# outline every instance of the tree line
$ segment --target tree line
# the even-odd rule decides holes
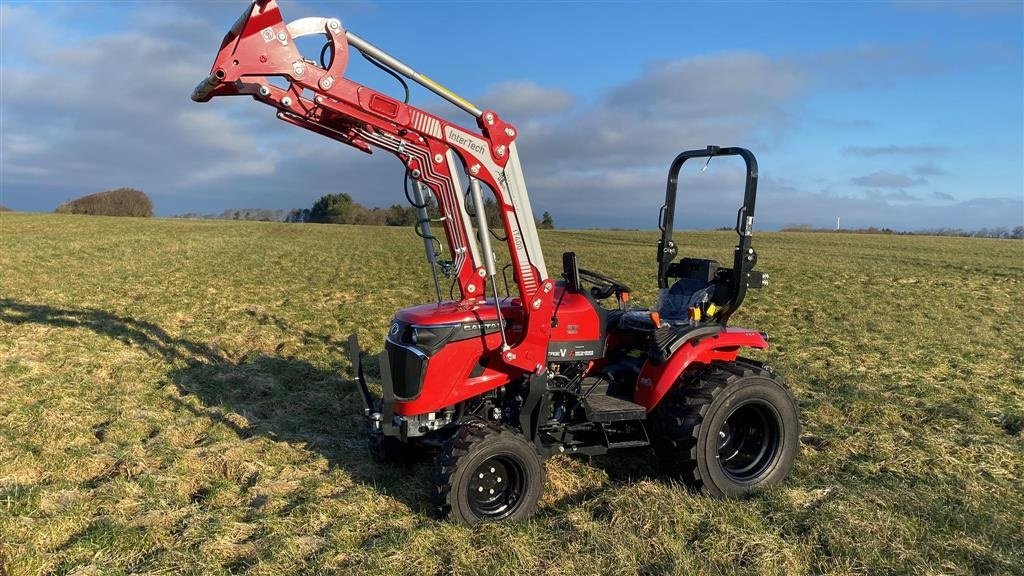
[[[207,219],[228,220],[253,221],[267,221],[280,222],[285,220],[287,213],[281,209],[272,210],[259,208],[243,208],[239,209],[226,209],[219,213],[213,214],[203,214],[192,212],[171,216],[175,218]]]
[[[207,214],[192,212],[175,215],[171,218],[211,219],[247,221],[271,221],[297,223],[324,223],[392,226],[414,226],[419,218],[417,209],[410,205],[393,204],[386,208],[377,207],[369,208],[357,202],[347,193],[322,195],[310,208],[298,208],[287,211],[281,209],[245,208],[225,209],[219,213]],[[130,188],[119,189],[91,194],[62,203],[54,212],[61,213],[99,215],[153,217],[153,204],[144,192]],[[501,228],[501,214],[495,199],[487,197],[484,202],[484,208],[489,224],[493,227]],[[536,221],[539,228],[554,229],[554,220],[550,213],[544,212],[541,218]],[[436,203],[432,200],[427,207],[428,214],[432,219],[440,216]]]
[[[872,226],[867,228],[845,229],[836,230],[825,228],[816,228],[808,224],[791,224],[781,228],[782,232],[852,233],[857,234],[912,235],[989,238],[1004,239],[1024,239],[1024,226],[983,228],[973,231],[950,227],[944,227],[911,231],[896,231],[889,228],[880,228]]]
[[[311,208],[293,209],[285,216],[285,222],[404,226],[416,224],[419,218],[417,209],[411,205],[394,204],[386,208],[368,208],[357,202],[347,193],[324,195],[315,202]],[[497,202],[488,196],[484,201],[484,209],[489,225],[493,227],[501,227],[501,215]],[[552,215],[545,211],[537,222],[538,228],[553,229],[555,225]],[[427,207],[428,215],[432,218],[436,218],[440,215],[436,204],[432,200]]]

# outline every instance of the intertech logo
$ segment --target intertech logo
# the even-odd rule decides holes
[[[486,157],[487,153],[487,144],[483,141],[477,138],[461,133],[457,130],[451,127],[447,127],[446,132],[446,137],[448,141],[472,152]]]

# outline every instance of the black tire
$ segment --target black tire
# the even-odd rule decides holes
[[[487,521],[516,521],[530,517],[535,513],[545,480],[544,466],[532,444],[521,434],[511,428],[481,421],[471,421],[461,425],[456,433],[446,444],[436,460],[432,475],[431,497],[439,515],[466,525],[473,525]]]
[[[657,407],[653,424],[654,447],[660,463],[672,475],[694,488],[717,497],[738,497],[781,481],[790,473],[799,448],[799,420],[797,407],[791,395],[775,374],[757,364],[740,360],[732,363],[718,363],[682,379]]]

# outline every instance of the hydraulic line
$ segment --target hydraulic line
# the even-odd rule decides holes
[[[437,258],[438,254],[435,250],[434,243],[436,239],[431,232],[429,215],[427,211],[429,189],[421,182],[416,182],[413,191],[416,200],[413,204],[419,217],[418,224],[420,235],[424,241],[424,246],[427,260],[431,270],[438,303],[442,300],[437,268]]]
[[[470,114],[478,118],[482,116],[483,112],[473,104],[426,76],[415,71],[404,63],[350,31],[346,31],[346,38],[351,45],[355,47],[362,53],[369,56],[398,73],[416,82]]]

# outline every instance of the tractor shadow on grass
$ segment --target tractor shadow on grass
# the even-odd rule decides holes
[[[302,447],[325,458],[332,467],[341,467],[356,481],[400,502],[420,514],[430,514],[426,488],[432,454],[402,465],[378,463],[372,459],[367,448],[361,400],[353,381],[347,377],[348,365],[342,342],[328,335],[312,333],[265,314],[249,313],[257,322],[273,326],[284,336],[298,339],[303,345],[317,343],[325,346],[333,360],[324,368],[299,358],[254,352],[237,355],[205,343],[173,336],[157,324],[95,308],[62,308],[0,299],[0,322],[12,324],[36,324],[65,329],[85,328],[118,341],[164,362],[168,369],[165,380],[179,392],[166,396],[178,409],[229,427],[241,440],[257,436]],[[606,471],[609,481],[598,487],[565,496],[552,503],[545,513],[555,515],[566,509],[585,504],[607,490],[639,480],[669,481],[659,472],[650,449],[620,451],[611,456],[577,457],[587,464]],[[371,378],[379,370],[374,356],[364,358],[364,366]],[[94,484],[110,479],[102,476],[87,481]]]
[[[95,308],[73,308],[24,303],[0,297],[0,322],[15,325],[35,324],[69,330],[84,328],[111,338],[164,362],[167,369],[165,385],[173,385],[179,393],[166,396],[179,409],[224,425],[242,439],[260,436],[301,447],[324,457],[332,467],[340,467],[356,481],[405,504],[418,513],[429,513],[424,481],[429,477],[427,462],[417,462],[405,467],[377,463],[371,457],[367,448],[361,401],[354,384],[347,376],[347,362],[342,344],[330,337],[299,330],[280,321],[265,317],[256,317],[261,323],[273,322],[284,335],[297,338],[304,343],[315,339],[327,347],[333,360],[326,366],[318,366],[300,358],[253,352],[237,355],[208,344],[174,336],[157,324]],[[370,358],[367,367],[368,373],[375,371],[375,359]],[[88,482],[103,482],[108,478],[96,478]]]

